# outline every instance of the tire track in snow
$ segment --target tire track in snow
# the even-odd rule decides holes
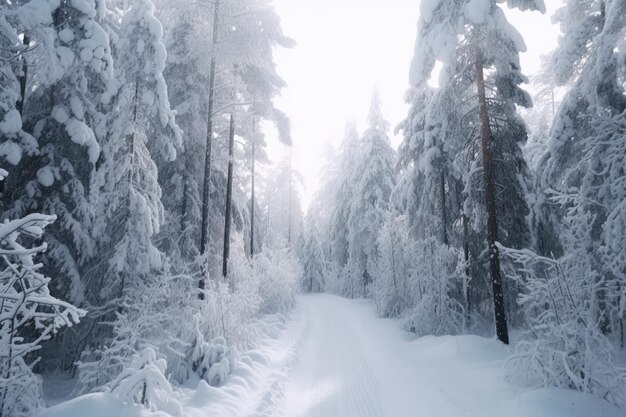
[[[303,314],[309,322],[309,329],[303,342],[303,347],[295,367],[291,383],[287,395],[286,407],[282,414],[286,417],[384,417],[384,413],[381,404],[379,378],[370,365],[370,359],[365,348],[372,342],[359,326],[354,325],[354,317],[345,317],[352,312],[345,310],[337,311],[331,303],[342,301],[325,295],[306,297],[307,302],[303,302]],[[319,304],[309,302],[316,299],[325,301]]]
[[[385,417],[448,416],[452,417],[467,416],[466,411],[445,392],[429,383],[428,376],[422,375],[419,366],[415,367],[407,353],[407,342],[402,338],[403,332],[388,321],[376,318],[369,304],[325,294],[303,296],[300,300],[303,318],[310,322],[286,393],[285,409],[281,415],[285,417]],[[434,415],[428,410],[438,410]]]

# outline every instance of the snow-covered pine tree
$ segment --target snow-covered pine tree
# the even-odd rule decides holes
[[[22,129],[23,88],[25,55],[31,52],[29,45],[24,45],[16,28],[16,22],[11,21],[4,14],[0,14],[0,134],[4,140],[0,144],[0,167],[9,169],[9,165],[16,166],[24,153],[31,155],[37,150],[36,140]],[[2,186],[0,182],[0,208],[2,203]]]
[[[110,280],[99,288],[123,293],[123,275],[136,276],[149,272],[150,268],[160,266],[160,253],[152,243],[153,236],[158,232],[163,219],[163,208],[160,201],[161,190],[157,181],[157,168],[153,159],[174,160],[181,140],[181,134],[169,105],[166,85],[162,74],[166,57],[161,26],[153,14],[153,6],[150,0],[135,0],[130,10],[125,14],[117,47],[120,62],[104,96],[104,101],[115,109],[107,120],[108,134],[104,142],[102,162],[94,181],[94,194],[97,210],[97,221],[94,227],[94,234],[102,240],[104,250],[100,258]],[[107,227],[114,223],[117,227],[112,231]]]
[[[16,2],[11,21],[28,51],[22,55],[19,64],[19,79],[21,99],[19,107],[24,130],[29,132],[38,142],[39,152],[24,157],[9,178],[4,196],[7,209],[2,216],[10,218],[18,218],[32,212],[54,213],[58,218],[44,237],[49,247],[44,256],[44,274],[64,277],[51,288],[53,295],[63,297],[79,305],[84,302],[85,275],[94,254],[95,242],[91,234],[93,212],[89,200],[90,178],[100,151],[99,142],[103,133],[104,110],[99,99],[112,72],[112,60],[108,36],[99,23],[94,1],[68,1],[53,2]],[[82,337],[73,331],[64,333],[42,349],[43,366],[68,369],[76,358],[74,354],[58,355],[59,350],[69,352],[73,344]]]
[[[344,136],[336,163],[334,177],[330,177],[325,186],[329,191],[330,195],[328,199],[332,208],[329,221],[329,257],[338,269],[344,268],[348,261],[348,232],[347,225],[353,193],[353,186],[355,182],[357,156],[359,151],[360,139],[355,123],[346,123]]]
[[[54,5],[27,5],[38,11],[28,16],[39,16],[39,22],[26,28],[25,33],[34,49],[25,55],[25,68],[30,68],[26,82],[29,87],[22,115],[24,126],[39,142],[39,155],[25,158],[11,177],[6,196],[10,204],[6,216],[16,218],[33,211],[54,213],[60,218],[49,230],[45,237],[49,247],[46,257],[46,273],[68,277],[52,289],[68,295],[72,302],[80,303],[83,299],[84,282],[80,279],[86,263],[94,252],[94,242],[90,234],[92,215],[88,200],[90,176],[100,151],[97,138],[103,117],[98,101],[112,70],[112,64],[108,37],[96,20],[96,12],[93,1],[62,1]],[[43,19],[46,12],[49,20]]]
[[[183,146],[177,159],[159,168],[160,182],[164,192],[162,199],[165,209],[166,222],[159,238],[159,246],[170,252],[180,252],[181,267],[188,265],[199,253],[199,244],[201,213],[201,193],[202,179],[200,175],[206,135],[206,85],[208,85],[208,69],[206,64],[210,59],[210,49],[205,45],[209,29],[205,23],[211,20],[206,7],[195,7],[193,1],[161,4],[159,12],[165,31],[164,41],[168,52],[164,75],[172,108],[176,113],[176,121],[183,132]]]
[[[405,138],[399,149],[400,163],[402,170],[399,183],[393,194],[394,204],[409,215],[411,230],[415,238],[423,238],[435,236],[444,244],[458,244],[460,236],[454,236],[454,225],[462,217],[461,208],[463,197],[459,190],[463,189],[462,182],[453,162],[459,150],[454,148],[461,142],[458,138],[460,122],[458,118],[458,113],[449,111],[459,99],[455,89],[442,89],[435,91],[426,85],[409,91],[408,95],[411,105],[408,117],[401,125]]]
[[[292,159],[290,155],[286,155],[277,165],[274,170],[270,175],[270,185],[267,189],[266,201],[268,205],[269,219],[269,232],[268,241],[275,247],[279,247],[283,246],[295,249],[296,247],[297,238],[301,235],[302,231],[304,217],[300,197],[300,192],[303,182],[302,174],[292,165]]]
[[[347,221],[349,262],[354,266],[350,275],[354,281],[350,283],[350,296],[365,296],[367,286],[373,283],[379,251],[377,240],[380,227],[384,223],[389,207],[389,198],[395,183],[395,160],[396,156],[387,134],[389,126],[382,114],[380,97],[377,91],[373,95],[368,119],[369,127],[364,133],[355,168],[354,175],[355,183],[351,184],[353,191]]]
[[[302,266],[304,274],[302,278],[301,286],[304,291],[312,293],[315,292],[320,292],[324,290],[326,270],[326,261],[322,249],[319,236],[320,232],[316,220],[311,213],[306,218],[302,244],[299,250],[299,254],[300,262]]]
[[[377,277],[374,283],[373,296],[379,314],[384,317],[397,317],[404,313],[413,301],[409,285],[409,266],[412,255],[408,249],[412,247],[408,216],[404,215],[397,216],[395,212],[390,212],[385,220],[378,237],[379,253]]]
[[[103,99],[112,109],[107,122],[107,135],[103,145],[103,156],[92,185],[96,217],[93,232],[98,241],[98,262],[94,267],[96,279],[89,281],[89,300],[104,312],[117,312],[117,325],[122,326],[127,322],[133,323],[133,314],[137,313],[134,303],[150,292],[152,287],[161,287],[159,280],[163,270],[163,253],[155,246],[154,237],[158,233],[164,217],[157,168],[153,158],[172,161],[176,156],[176,148],[180,145],[181,135],[168,102],[166,85],[162,75],[166,57],[165,49],[161,40],[162,32],[160,22],[153,16],[153,6],[150,0],[135,0],[130,10],[124,15],[117,49],[120,63]],[[123,356],[128,360],[138,346],[132,346]],[[113,376],[122,369],[109,369],[109,375]],[[94,336],[91,341],[103,341],[101,336]],[[121,332],[115,325],[114,333]]]
[[[430,77],[436,61],[444,63],[439,87],[444,90],[453,88],[461,94],[466,94],[480,111],[461,112],[460,120],[465,124],[454,139],[465,142],[449,143],[448,152],[456,156],[455,165],[461,169],[457,176],[463,179],[466,196],[463,211],[470,219],[473,229],[487,237],[498,335],[502,341],[508,342],[504,301],[496,241],[502,241],[508,246],[521,247],[530,239],[525,216],[528,210],[524,195],[526,167],[520,145],[526,140],[525,128],[515,109],[516,105],[531,106],[530,97],[519,86],[525,79],[520,70],[519,53],[525,50],[523,39],[508,22],[497,1],[451,0],[422,3],[416,48],[411,68],[411,83],[414,88],[422,88]],[[542,0],[507,1],[509,6],[525,10],[545,10]],[[467,104],[469,100],[456,101]]]
[[[454,162],[459,150],[454,148],[459,144],[459,112],[449,110],[461,101],[456,88],[442,88],[435,90],[425,85],[410,90],[408,95],[411,105],[408,117],[401,125],[405,138],[399,149],[401,174],[391,198],[393,210],[379,236],[381,248],[380,268],[381,279],[375,288],[380,313],[384,315],[401,315],[405,328],[419,334],[458,334],[464,329],[465,319],[464,310],[468,310],[467,293],[469,276],[460,272],[463,261],[459,256],[459,248],[467,242],[467,237],[460,232],[466,220],[462,213],[463,185]]]
[[[529,219],[532,241],[532,249],[542,256],[552,257],[561,256],[562,250],[558,236],[560,212],[555,204],[551,203],[544,187],[545,183],[543,176],[546,172],[544,160],[549,144],[552,126],[560,100],[548,56],[542,59],[542,71],[532,79],[532,89],[536,91],[533,97],[534,104],[532,108],[523,110],[522,115],[528,127],[529,138],[524,151],[533,180],[528,192],[528,201],[530,210]]]

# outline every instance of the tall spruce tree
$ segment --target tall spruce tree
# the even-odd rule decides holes
[[[353,281],[350,284],[351,294],[358,296],[366,295],[366,287],[373,282],[378,254],[378,246],[377,242],[378,232],[385,219],[389,206],[389,197],[395,184],[395,152],[391,146],[387,133],[389,125],[382,115],[381,103],[379,93],[375,92],[372,98],[368,119],[369,126],[364,133],[361,143],[361,149],[357,150],[357,158],[354,175],[355,183],[351,184],[353,191],[347,220],[348,263],[352,272],[346,276]]]
[[[164,220],[161,192],[157,179],[158,174],[155,159],[173,160],[181,140],[181,134],[169,105],[166,86],[162,75],[166,57],[161,26],[153,13],[153,6],[150,0],[134,0],[132,7],[124,16],[117,48],[120,63],[105,95],[105,102],[114,108],[107,122],[107,136],[103,146],[103,158],[93,183],[97,222],[94,226],[94,234],[99,240],[99,263],[95,280],[90,287],[94,300],[119,301],[135,283],[140,282],[151,270],[160,268],[162,254],[154,245],[154,238]]]

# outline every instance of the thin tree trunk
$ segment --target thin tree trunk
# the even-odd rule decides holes
[[[463,229],[463,247],[465,264],[466,264],[465,270],[464,293],[464,297],[466,313],[466,323],[470,324],[471,316],[471,303],[469,291],[470,289],[469,283],[471,279],[470,271],[469,240],[469,218],[464,214],[462,215]]]
[[[20,98],[16,104],[16,109],[19,113],[23,119],[24,113],[23,115],[25,105],[26,95],[26,90],[28,79],[28,67],[25,56],[22,54],[21,58],[22,64],[22,71],[19,77],[20,94]],[[25,34],[23,38],[23,42],[24,48],[27,48],[30,43],[30,37]]]
[[[289,174],[288,207],[288,247],[291,251],[291,244],[292,222],[292,155],[294,149],[290,148],[289,170]]]
[[[509,338],[505,310],[499,255],[497,244],[498,238],[498,230],[492,160],[491,149],[491,139],[492,135],[487,107],[483,67],[483,60],[481,51],[477,49],[475,68],[480,112],[483,166],[485,186],[485,201],[488,218],[487,233],[489,261],[494,303],[494,310],[497,338],[505,344],[509,344]]]
[[[441,210],[442,232],[442,239],[444,245],[448,245],[447,220],[446,194],[445,191],[445,172],[442,166],[440,177],[440,192]]]
[[[188,174],[185,172],[183,180],[183,190],[181,206],[181,216],[180,227],[181,233],[185,233],[186,228],[187,206],[188,184]]]
[[[253,117],[252,134],[252,150],[251,189],[251,218],[250,241],[250,254],[251,260],[254,256],[254,238],[255,216],[255,158],[256,154],[255,150],[256,140],[256,121]]]
[[[185,233],[187,225],[187,215],[188,205],[187,201],[189,190],[188,192],[189,186],[189,165],[190,159],[187,147],[183,143],[183,150],[185,161],[183,168],[183,191],[181,205],[180,228],[181,233]]]
[[[203,189],[202,212],[200,248],[200,254],[206,258],[208,233],[209,196],[210,189],[212,140],[213,128],[213,119],[216,67],[216,58],[215,49],[217,46],[219,31],[219,10],[220,0],[216,0],[214,8],[213,33],[212,46],[213,44],[213,52],[210,65],[208,103],[206,150]],[[205,279],[208,272],[207,263],[209,259],[203,259],[203,270],[198,284],[199,290],[198,298],[203,301],[205,297],[204,292],[206,286]]]
[[[269,190],[271,190],[271,181],[269,176],[268,175],[266,186],[266,194],[267,206],[266,227],[266,235],[269,235],[271,227],[271,201],[270,194]]]
[[[227,277],[228,269],[228,263],[230,244],[230,232],[231,220],[232,198],[233,175],[234,141],[234,116],[230,115],[230,122],[229,147],[228,177],[227,178],[227,194],[226,198],[225,221],[224,234],[223,257],[223,263],[222,274],[225,279]]]

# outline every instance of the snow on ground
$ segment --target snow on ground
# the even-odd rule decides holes
[[[213,388],[202,382],[193,388],[181,388],[176,394],[183,407],[185,417],[229,416],[344,417],[401,417],[405,416],[444,417],[590,417],[624,417],[626,410],[616,408],[602,400],[569,390],[543,389],[531,390],[513,385],[505,380],[502,363],[512,351],[494,340],[473,336],[426,337],[414,340],[393,321],[376,318],[372,303],[321,294],[300,297],[298,308],[290,320],[275,321],[272,332],[264,339],[257,350],[242,355],[241,364],[223,388]],[[149,412],[139,407],[119,404],[110,394],[91,394],[42,411],[39,417],[168,417],[165,413]]]

